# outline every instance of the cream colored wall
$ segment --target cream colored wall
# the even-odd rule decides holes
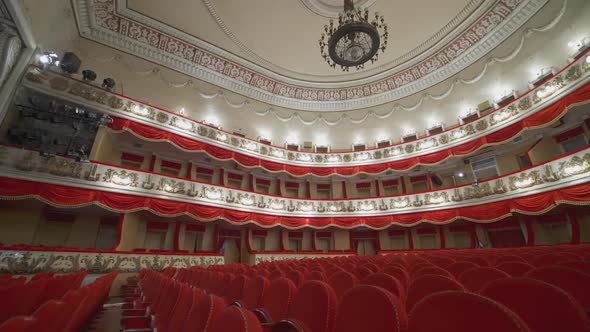
[[[545,137],[529,151],[529,156],[533,165],[541,163],[559,156],[563,153],[560,146],[552,137]]]
[[[178,238],[178,247],[181,251],[182,250],[185,248],[185,243],[187,239],[186,225],[183,223],[178,222],[177,224],[176,222],[176,227],[179,227]],[[194,246],[194,239],[193,241],[193,248]]]
[[[334,180],[332,181],[331,190],[331,197],[334,198],[343,198],[342,181],[338,181]]]
[[[308,251],[312,250],[312,244],[313,232],[312,230],[304,229],[306,230],[302,230],[303,235],[302,242],[302,250],[304,251]]]
[[[164,246],[162,249],[167,250],[173,251],[174,249],[174,241],[175,227],[175,223],[169,223],[168,228],[168,230],[165,237]]]
[[[42,222],[42,210],[40,207],[36,208],[31,207],[26,209],[9,207],[2,207],[0,210],[0,243],[5,245],[26,244],[31,245],[34,243],[35,235]]]
[[[66,247],[83,248],[96,248],[96,238],[98,234],[98,230],[100,225],[100,219],[97,215],[84,213],[77,216],[75,221],[72,225],[66,243]]]
[[[121,151],[114,149],[113,138],[106,127],[100,127],[97,131],[96,137],[89,156],[89,159],[103,162],[108,163],[119,165],[121,164]]]
[[[334,246],[334,250],[350,250],[350,239],[349,230],[341,229],[334,229],[332,234],[333,238]]]
[[[276,251],[280,250],[280,246],[279,242],[280,238],[280,231],[277,227],[276,229],[273,229],[267,230],[267,235],[265,239],[265,250],[268,251]]]
[[[215,227],[213,223],[207,223],[205,227],[205,231],[203,235],[203,246],[200,250],[207,251],[213,251],[215,247],[214,241],[215,241],[214,237],[214,233]]]
[[[586,211],[580,210],[576,211],[576,215],[579,226],[580,232],[580,242],[590,242],[590,213],[589,215]]]
[[[119,244],[116,249],[120,251],[129,251],[138,248],[142,248],[144,244],[145,234],[145,223],[140,220],[139,213],[126,213],[123,219],[121,235],[121,240]]]
[[[502,155],[497,155],[496,158],[498,169],[501,175],[517,171],[521,168],[520,167],[517,160],[516,155],[512,154],[500,154]]]

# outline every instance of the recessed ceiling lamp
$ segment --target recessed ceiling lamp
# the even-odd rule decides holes
[[[369,22],[369,13],[368,9],[362,10],[358,8],[354,8],[353,0],[344,0],[344,12],[339,14],[337,27],[334,26],[334,22],[331,18],[328,25],[324,25],[324,30],[319,41],[321,55],[328,64],[334,69],[338,64],[343,71],[349,71],[350,67],[354,67],[359,70],[364,68],[364,63],[370,61],[372,63],[378,60],[378,51],[384,52],[387,46],[388,34],[387,25],[384,21],[384,17],[375,12],[373,21]]]

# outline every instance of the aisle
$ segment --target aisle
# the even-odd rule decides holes
[[[104,306],[104,310],[102,314],[95,318],[95,320],[88,329],[87,332],[116,332],[120,331],[120,323],[122,312],[122,298],[110,298]]]

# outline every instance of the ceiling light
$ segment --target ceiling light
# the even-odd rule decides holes
[[[387,46],[388,35],[387,24],[384,23],[384,17],[375,12],[373,20],[370,21],[368,8],[363,11],[359,8],[354,8],[353,0],[344,0],[344,13],[339,13],[338,24],[335,28],[333,19],[330,19],[329,24],[324,26],[324,31],[319,39],[320,53],[326,62],[334,69],[338,64],[343,71],[349,71],[349,67],[354,67],[358,70],[364,68],[364,63],[370,61],[372,63],[378,60],[378,55],[379,51],[384,52]]]
[[[91,82],[95,80],[97,77],[97,73],[91,70],[87,69],[82,71],[83,79],[85,81]]]
[[[456,175],[457,177],[462,178],[466,175],[462,172],[458,172]]]
[[[111,78],[107,78],[103,80],[102,88],[103,86],[103,88],[108,90],[111,91],[113,90],[116,84],[115,80]]]
[[[181,108],[178,113],[178,114],[183,115],[185,115],[185,108]]]
[[[39,58],[39,62],[44,65],[53,65],[58,66],[59,64],[59,59],[58,55],[54,52],[44,52]]]

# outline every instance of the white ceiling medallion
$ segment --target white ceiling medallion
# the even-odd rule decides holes
[[[302,3],[310,10],[316,14],[322,16],[332,18],[337,18],[339,13],[343,11],[342,1],[336,0],[301,0]],[[367,8],[374,4],[377,0],[358,0],[353,3],[358,8]]]

